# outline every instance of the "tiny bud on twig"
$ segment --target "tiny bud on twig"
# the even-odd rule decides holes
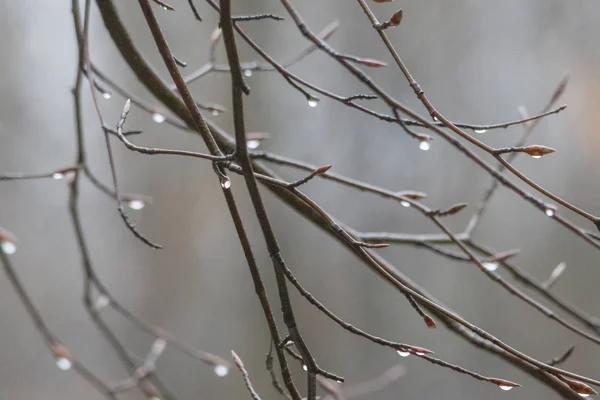
[[[591,395],[596,395],[599,393],[596,391],[590,386],[582,382],[574,380],[572,380],[564,378],[563,381],[572,389],[577,392],[580,396],[585,397],[587,397]]]
[[[293,189],[307,182],[317,176],[325,173],[333,166],[331,165],[326,165],[318,168],[314,170],[314,171],[304,178],[298,180],[289,184],[288,183],[288,188]]]
[[[431,212],[432,215],[442,217],[448,216],[456,214],[465,208],[469,204],[465,203],[458,203],[445,210],[436,210]]]
[[[567,264],[565,263],[567,262],[561,262],[554,268],[550,276],[547,281],[545,281],[542,285],[545,289],[549,289],[553,286],[563,273],[566,269]]]
[[[519,249],[512,249],[502,252],[498,253],[484,260],[486,262],[502,262],[507,260],[519,254],[521,250]]]
[[[524,152],[534,158],[540,158],[545,155],[550,154],[556,151],[555,149],[546,146],[538,145],[530,145],[532,146],[520,147],[501,148],[495,150],[494,154],[498,155],[508,153]]]
[[[155,3],[161,7],[165,10],[171,11],[175,11],[175,9],[173,7],[166,3],[160,0],[151,0]]]
[[[435,321],[430,316],[426,315],[424,318],[425,322],[427,326],[427,327],[432,329],[437,327]]]
[[[389,21],[389,25],[392,26],[397,26],[401,23],[403,16],[403,10],[401,9],[399,10],[393,14]]]
[[[567,349],[567,351],[561,355],[556,357],[550,361],[549,360],[548,365],[554,366],[564,362],[567,359],[573,354],[575,347],[576,346],[572,345]]]

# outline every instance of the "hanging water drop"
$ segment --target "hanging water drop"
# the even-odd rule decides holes
[[[543,156],[539,155],[534,155],[530,157],[533,157],[531,158],[538,159],[542,157]]]
[[[227,366],[223,365],[216,365],[214,369],[215,374],[220,377],[223,377],[227,375],[229,371],[229,369]]]
[[[68,358],[64,357],[58,357],[56,360],[56,364],[58,368],[64,371],[67,371],[71,369],[72,365],[72,363]]]
[[[556,211],[555,207],[552,206],[548,206],[545,210],[545,214],[549,217],[551,218],[555,215]]]
[[[94,311],[98,312],[102,311],[105,307],[109,305],[110,301],[109,297],[103,294],[102,294],[97,297],[97,298],[93,306]]]
[[[109,100],[107,99],[111,99],[112,95],[110,92],[103,92],[102,95],[103,98]]]
[[[255,149],[259,147],[260,143],[260,141],[258,140],[252,139],[247,141],[247,147],[250,149]]]
[[[11,255],[15,253],[17,249],[16,245],[12,241],[4,240],[0,242],[0,248],[2,252],[8,255]]]
[[[416,352],[416,355],[421,356],[425,355],[425,353],[423,352]]]
[[[140,210],[144,208],[145,207],[145,203],[143,200],[139,199],[132,199],[127,203],[128,207],[134,210]]]
[[[397,350],[398,355],[400,355],[402,357],[408,357],[410,354],[411,353],[407,351]]]
[[[406,208],[410,207],[410,203],[406,201],[401,201],[400,204],[404,207],[408,207]]]
[[[499,388],[505,391],[509,391],[509,390],[513,389],[513,386],[499,385]]]
[[[222,178],[220,183],[222,188],[225,189],[229,189],[231,186],[231,181],[229,177],[226,176]]]
[[[304,371],[308,371],[308,367],[305,365],[303,365],[302,368]]]
[[[419,149],[423,151],[427,151],[429,150],[431,146],[428,140],[421,140],[419,144]]]
[[[586,393],[578,393],[578,395],[584,398],[586,398],[590,396],[590,394]]]
[[[57,172],[53,174],[52,177],[55,180],[59,180],[64,178],[64,174],[59,172]]]
[[[157,113],[153,113],[152,116],[153,121],[157,123],[161,123],[165,121],[166,118],[165,115],[155,112]]]
[[[435,122],[439,122],[439,120],[436,116],[432,116],[432,120]]]
[[[486,133],[487,131],[487,129],[474,129],[474,132],[479,134]]]
[[[219,111],[215,109],[214,108],[211,112],[212,116],[217,116],[219,115]]]
[[[308,105],[313,108],[317,106],[319,101],[318,99],[311,97],[309,97],[308,100]]]
[[[494,271],[498,268],[498,263],[496,262],[483,262],[483,267],[489,271],[493,272]]]
[[[253,71],[251,69],[248,69],[244,70],[244,75],[247,77],[251,77],[253,75]]]

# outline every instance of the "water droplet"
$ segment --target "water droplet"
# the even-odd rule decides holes
[[[161,6],[162,9],[166,11],[170,11],[170,9],[169,8],[165,6]]]
[[[252,139],[247,141],[247,147],[250,149],[255,149],[259,147],[261,141]]]
[[[421,140],[419,144],[419,146],[420,150],[427,151],[429,150],[431,146],[429,142],[430,141],[425,140]]]
[[[510,386],[500,385],[499,388],[505,391],[509,391],[509,390],[513,389],[513,386]]]
[[[556,209],[552,206],[548,206],[545,210],[545,214],[549,217],[553,217],[555,215]]]
[[[432,116],[432,120],[435,122],[439,122],[439,120],[436,116]]]
[[[58,368],[64,371],[67,371],[71,369],[72,365],[72,363],[68,358],[64,357],[58,357],[56,360],[56,364]]]
[[[302,368],[304,371],[308,371],[308,367],[305,365],[303,365]]]
[[[145,207],[145,203],[143,200],[139,199],[132,199],[127,203],[128,207],[134,210],[140,210],[144,208]]]
[[[231,181],[229,177],[223,177],[220,183],[223,189],[229,189],[231,186]]]
[[[422,356],[426,354],[423,352],[416,352],[416,355]]]
[[[474,129],[474,132],[479,134],[486,133],[487,131],[487,129]]]
[[[64,174],[59,172],[52,174],[52,178],[56,180],[59,180],[64,178]]]
[[[336,380],[336,382],[340,384],[344,382],[341,380]]]
[[[215,374],[220,377],[223,377],[227,375],[229,371],[229,369],[227,366],[223,365],[216,365],[214,369]]]
[[[156,123],[160,123],[164,122],[166,118],[165,115],[164,115],[160,113],[153,113],[152,116],[152,118]]]
[[[586,398],[590,396],[590,394],[586,393],[578,393],[578,395],[584,398]]]
[[[532,155],[531,157],[535,159],[538,159],[542,157],[541,155]]]
[[[408,357],[410,354],[411,353],[407,351],[397,350],[397,353],[402,357]]]
[[[410,207],[410,203],[406,201],[401,201],[400,204],[404,207]]]
[[[112,95],[110,92],[103,92],[102,96],[103,98],[109,100],[107,99],[111,99]]]
[[[0,241],[0,247],[3,253],[8,254],[6,255],[11,255],[15,253],[17,249],[16,245],[12,241],[4,240],[5,241]]]
[[[100,294],[102,295],[98,296],[93,306],[93,309],[97,312],[99,312],[107,306],[109,305],[110,301],[109,297],[103,294]]]
[[[219,115],[219,111],[215,109],[214,108],[211,112],[212,116],[217,116]]]
[[[313,108],[317,106],[319,101],[318,99],[310,97],[309,99],[308,97],[308,105]]]
[[[485,266],[483,267],[489,271],[495,271],[498,267],[498,263],[496,262],[483,262],[483,264],[481,265]]]
[[[244,70],[244,75],[247,77],[251,77],[253,75],[253,71],[251,69],[248,69]]]

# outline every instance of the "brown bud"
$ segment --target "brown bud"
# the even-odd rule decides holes
[[[433,354],[434,352],[428,349],[422,347],[416,346],[410,346],[410,350],[415,353],[419,355],[428,354]]]
[[[565,378],[565,383],[572,389],[584,397],[586,397],[590,395],[597,395],[598,393],[590,386],[582,382],[574,380],[566,379]]]
[[[419,200],[428,196],[424,193],[423,192],[413,191],[401,191],[396,193],[398,194],[396,195],[402,196],[408,198],[412,200]]]
[[[365,58],[360,60],[361,63],[369,67],[375,67],[373,68],[383,67],[387,67],[387,65],[385,62],[378,60],[369,58]]]
[[[14,243],[18,241],[18,240],[15,235],[11,232],[5,229],[0,227],[0,242],[10,242]]]
[[[523,148],[522,151],[535,158],[539,158],[545,155],[555,152],[556,150],[552,148],[546,146],[538,145],[531,145],[533,146],[528,146]]]
[[[401,23],[403,16],[403,11],[402,9],[393,14],[389,21],[389,25],[392,26],[397,26]]]
[[[453,215],[459,212],[463,209],[469,204],[465,203],[459,203],[445,210],[440,210],[435,214],[442,217],[446,216]]]
[[[426,324],[428,328],[432,329],[437,327],[435,321],[429,316],[425,316],[424,319]]]

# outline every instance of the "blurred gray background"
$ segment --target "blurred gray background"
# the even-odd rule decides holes
[[[398,0],[388,5],[371,3],[381,21],[403,7],[404,22],[388,33],[401,55],[437,108],[452,120],[475,123],[495,123],[518,118],[517,108],[524,105],[532,115],[540,111],[565,72],[572,78],[563,100],[569,110],[541,121],[532,142],[560,149],[542,160],[518,159],[515,166],[545,187],[592,213],[600,212],[597,117],[600,100],[600,3],[580,0],[431,0],[412,2]],[[117,168],[123,191],[148,194],[154,204],[130,214],[143,232],[165,247],[158,252],[145,247],[124,228],[113,202],[86,182],[81,189],[83,222],[95,267],[114,295],[135,312],[199,348],[225,356],[234,349],[243,359],[262,398],[277,398],[263,365],[269,342],[266,326],[229,216],[208,162],[174,157],[149,157],[129,152],[115,141]],[[350,322],[383,337],[432,348],[441,358],[481,373],[517,381],[524,387],[508,392],[411,357],[401,360],[396,353],[345,333],[293,292],[300,327],[322,366],[356,382],[372,378],[399,361],[406,365],[406,376],[369,399],[557,399],[556,394],[506,363],[474,348],[442,328],[429,331],[400,294],[368,270],[345,249],[264,191],[269,213],[290,267],[317,298]],[[466,200],[473,207],[490,178],[441,139],[435,140],[427,153],[398,129],[324,98],[314,109],[276,73],[256,73],[247,80],[253,91],[246,101],[248,130],[271,133],[263,148],[320,165],[333,164],[333,171],[396,190],[419,190],[429,194],[426,203],[436,208]],[[0,65],[0,172],[48,172],[71,165],[76,157],[71,90],[75,78],[76,52],[69,0],[3,1],[0,7],[1,60]],[[15,268],[52,329],[73,354],[106,380],[124,378],[125,372],[83,310],[80,260],[68,215],[66,182],[49,180],[0,183],[0,225],[13,231],[20,239],[18,252],[12,257]],[[416,248],[394,247],[382,251],[395,265],[460,314],[518,349],[546,361],[576,343],[576,352],[564,367],[598,378],[600,350],[557,326],[488,280],[472,265],[452,262]],[[512,194],[499,189],[476,235],[497,249],[522,248],[517,263],[543,281],[561,260],[569,266],[554,291],[593,314],[600,313],[598,252]],[[0,277],[0,398],[5,399],[102,399],[76,373],[59,371],[4,275]],[[296,6],[316,32],[336,18],[342,25],[329,42],[341,51],[384,60],[391,66],[370,72],[389,92],[416,110],[421,108],[357,4],[351,1],[295,0]],[[359,230],[423,233],[436,232],[429,222],[414,210],[327,182],[314,181],[303,189],[334,215]],[[249,399],[237,370],[220,379],[210,369],[169,347],[157,365],[160,374],[182,399]],[[155,8],[174,53],[188,62],[188,72],[206,61],[209,35],[216,25],[216,15],[203,1],[195,1],[205,21],[198,25],[183,0],[171,0],[175,14]],[[155,104],[134,78],[114,47],[94,6],[92,13],[90,48],[93,60],[113,79]],[[126,124],[145,133],[132,139],[139,145],[204,150],[199,138],[154,121],[136,106]],[[307,44],[288,18],[285,22],[245,23],[244,28],[277,59],[286,60]],[[365,91],[353,78],[329,58],[316,53],[292,68],[301,76],[345,96]],[[102,133],[84,84],[85,136],[91,167],[107,184],[110,179]],[[167,77],[136,1],[120,1],[119,9],[137,44],[153,64]],[[233,185],[264,275],[273,291],[272,268],[241,179],[233,177]],[[144,355],[153,339],[108,309],[105,316],[134,354]],[[199,99],[230,106],[228,75],[211,75],[191,86]],[[285,13],[277,0],[234,0],[234,13]],[[521,126],[480,135],[489,144],[508,147],[519,138]],[[117,96],[100,101],[105,118],[115,124],[125,101]],[[469,213],[447,219],[456,232],[463,228]],[[215,118],[225,129],[233,129],[229,113]],[[243,60],[256,60],[256,54],[241,44]],[[288,180],[300,176],[292,170],[277,169]],[[300,366],[293,364],[300,383],[304,387]],[[591,225],[568,213],[564,214],[591,229]],[[139,393],[122,397],[139,400]],[[279,308],[272,290],[273,309]],[[221,47],[218,59],[226,61]]]

